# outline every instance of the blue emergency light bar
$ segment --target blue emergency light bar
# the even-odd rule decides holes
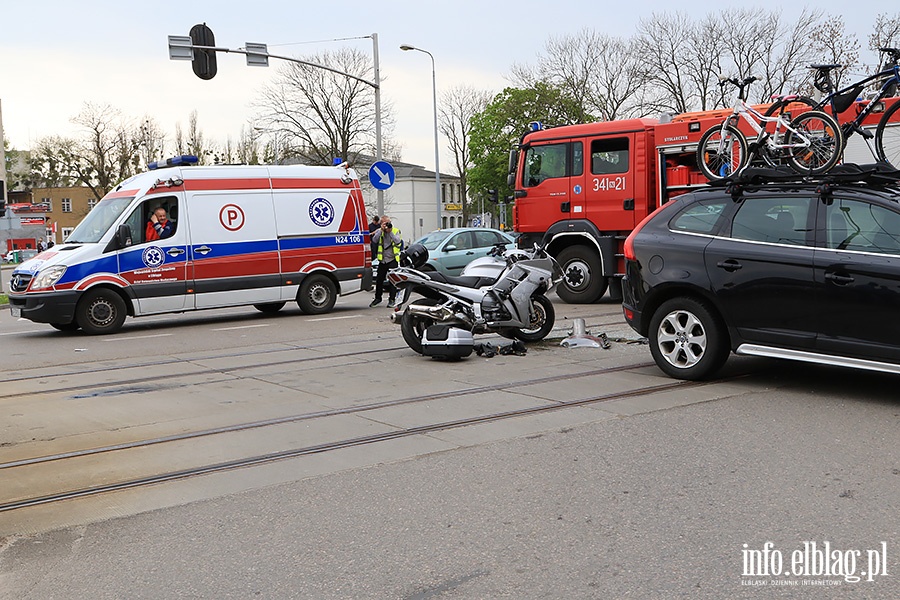
[[[188,165],[200,162],[197,156],[189,155],[181,155],[166,159],[165,161],[155,161],[148,164],[148,169],[153,170],[166,167]]]

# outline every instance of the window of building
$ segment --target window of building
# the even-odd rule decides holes
[[[53,208],[52,207],[52,199],[48,197],[44,197],[46,198],[41,198],[41,203],[45,204],[49,207],[48,208],[47,212],[52,212]]]
[[[62,235],[62,239],[65,240],[67,239],[74,229],[73,227],[62,227],[61,229]]]
[[[95,206],[97,202],[97,200],[95,199],[90,199],[88,202],[88,207],[89,211],[93,209]]]
[[[62,212],[65,213],[72,213],[72,203],[70,198],[64,198],[61,200]]]

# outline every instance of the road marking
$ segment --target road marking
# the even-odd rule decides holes
[[[101,341],[105,341],[104,342],[123,341],[146,339],[171,336],[174,334],[168,333],[162,333],[158,334],[139,336],[122,337],[108,338]]]
[[[258,324],[254,325],[238,326],[232,327],[212,329],[212,331],[224,331],[245,329],[263,327],[267,327],[271,324]]]
[[[309,319],[310,322],[317,321],[323,321],[343,319],[357,318],[363,315],[349,315],[347,316],[327,317],[323,318],[319,318]]]
[[[46,329],[42,328],[40,329],[31,329],[20,331],[16,331],[0,333],[0,336],[5,335],[15,335],[25,333],[35,332],[42,331],[46,331]]]

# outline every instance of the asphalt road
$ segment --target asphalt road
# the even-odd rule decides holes
[[[591,331],[612,337],[613,348],[565,350],[554,341],[532,346],[525,357],[501,356],[446,363],[425,359],[406,349],[386,309],[367,309],[368,294],[343,298],[333,314],[313,319],[291,309],[275,318],[237,309],[129,320],[117,336],[70,335],[0,313],[0,347],[5,360],[0,386],[0,495],[78,486],[193,460],[205,465],[214,458],[390,431],[403,437],[194,478],[0,513],[0,598],[689,598],[897,598],[900,594],[900,453],[897,449],[900,413],[893,376],[733,356],[719,380],[702,386],[671,387],[624,324],[617,305],[570,306],[556,302],[560,338],[574,318],[585,318]],[[319,410],[321,417],[181,447],[157,447],[47,462],[34,471],[8,465],[13,461],[151,437]],[[538,413],[415,433],[415,428],[534,406]],[[747,575],[748,557],[763,557],[773,570],[779,557],[781,575]],[[835,574],[818,575],[810,560],[827,543]]]

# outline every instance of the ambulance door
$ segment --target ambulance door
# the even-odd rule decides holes
[[[180,311],[193,306],[188,300],[187,290],[189,281],[187,269],[188,245],[188,229],[181,220],[183,194],[167,194],[159,197],[152,197],[139,202],[129,214],[125,222],[131,233],[132,244],[118,252],[119,275],[130,283],[136,300],[135,310],[137,315]],[[158,240],[148,225],[152,214],[161,209],[165,211],[167,219],[171,224],[171,234]]]
[[[189,225],[191,238],[190,255],[193,267],[195,304],[197,308],[205,308],[275,302],[280,299],[281,275],[275,228],[275,220],[269,181],[268,177],[257,179],[233,179],[205,180],[201,183],[186,182],[187,189],[227,187],[240,185],[243,189],[204,189],[188,192],[187,202],[190,215]]]
[[[635,225],[635,209],[636,185],[633,165],[635,153],[634,148],[635,135],[631,132],[618,135],[594,138],[588,138],[587,143],[589,147],[586,159],[586,172],[583,199],[583,207],[573,209],[581,212],[581,216],[590,220],[602,231],[630,231]]]

